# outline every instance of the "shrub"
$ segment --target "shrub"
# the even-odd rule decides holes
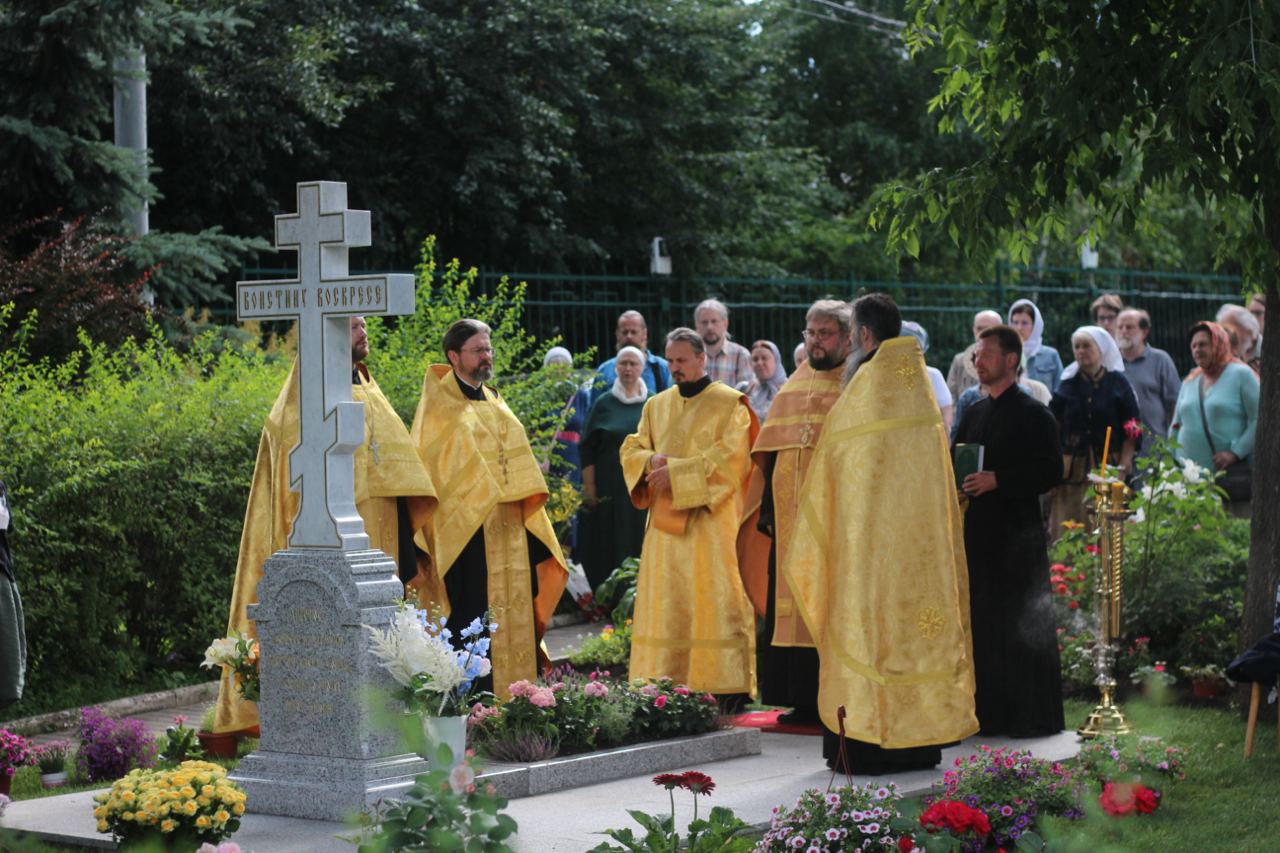
[[[150,767],[156,758],[157,746],[155,739],[148,733],[142,721],[135,719],[116,720],[105,715],[100,708],[90,707],[82,709],[79,736],[79,748],[76,755],[78,772],[89,782],[112,781],[119,779],[132,770]]]
[[[715,698],[709,693],[698,694],[668,678],[654,679],[634,690],[640,700],[635,711],[635,731],[640,738],[650,740],[699,734],[714,730],[717,724],[718,710]]]
[[[1166,743],[1159,737],[1128,735],[1104,737],[1085,742],[1081,748],[1078,759],[1081,769],[1101,788],[1106,782],[1123,783],[1142,783],[1148,787],[1163,792],[1185,778],[1186,749]]]
[[[621,628],[616,628],[612,625],[605,625],[600,634],[584,638],[580,649],[568,658],[573,665],[597,667],[612,666],[626,666],[630,657],[632,631],[631,622],[629,618]]]

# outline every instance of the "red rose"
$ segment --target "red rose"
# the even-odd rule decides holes
[[[1103,793],[1099,796],[1099,803],[1107,814],[1114,816],[1124,816],[1133,812],[1135,806],[1133,786],[1128,784],[1118,784],[1111,782],[1105,782]]]
[[[1063,583],[1059,583],[1055,589],[1056,592],[1060,595],[1064,595],[1068,594],[1068,587]]]
[[[1073,600],[1068,602],[1068,609],[1078,609],[1079,605],[1079,601]]]
[[[665,695],[658,695],[655,699],[653,703],[655,707],[659,709],[663,709],[666,705],[668,701],[668,697]]]
[[[897,843],[898,850],[902,853],[909,853],[915,848],[914,839],[910,836],[901,836]]]

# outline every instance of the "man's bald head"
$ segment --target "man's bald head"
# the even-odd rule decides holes
[[[618,319],[615,331],[616,346],[619,350],[626,346],[633,346],[642,351],[647,351],[647,328],[645,320],[641,313],[635,310],[629,310],[622,313]]]
[[[982,332],[999,325],[1003,324],[1003,319],[998,312],[991,310],[984,310],[976,313],[973,320],[973,334],[976,342],[981,336]]]

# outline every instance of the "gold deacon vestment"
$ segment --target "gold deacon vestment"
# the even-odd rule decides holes
[[[625,480],[636,508],[650,509],[638,576],[629,672],[632,678],[669,677],[696,690],[726,694],[755,692],[754,616],[737,568],[735,545],[750,468],[749,453],[759,425],[743,394],[714,381],[693,397],[683,397],[677,385],[647,400],[636,433],[626,438],[620,451]],[[671,489],[652,495],[643,480],[655,452],[669,456]]]
[[[769,538],[756,529],[766,477],[763,467],[767,454],[774,453],[774,460],[771,477],[774,535],[777,563],[781,564],[781,553],[791,543],[804,480],[820,437],[827,414],[840,395],[844,363],[825,371],[815,371],[807,360],[801,364],[778,392],[752,449],[753,468],[747,494],[745,516],[738,538],[738,556],[744,585],[758,615],[765,616],[768,591]],[[775,586],[775,621],[771,628],[774,646],[814,648],[813,640],[795,608],[792,594],[783,577],[778,574]]]
[[[465,398],[449,365],[429,365],[411,433],[420,455],[438,488],[439,505],[427,534],[437,574],[436,603],[447,612],[448,600],[442,582],[474,535],[483,529],[489,610],[499,629],[493,633],[490,654],[495,695],[508,700],[510,683],[539,676],[538,646],[567,583],[568,571],[556,534],[544,508],[549,492],[523,427],[506,403],[491,389],[482,385],[484,401]],[[538,593],[534,599],[527,533],[539,540],[551,555],[536,566]]]
[[[428,525],[435,506],[435,490],[400,418],[363,365],[359,366],[362,382],[352,386],[352,400],[364,403],[364,441],[353,454],[356,508],[364,522],[371,548],[382,550],[399,564],[400,534],[396,498],[405,496],[409,518],[414,531]],[[245,517],[227,630],[256,636],[256,628],[247,616],[247,606],[257,602],[257,588],[266,559],[286,546],[301,494],[289,490],[289,453],[299,440],[299,398],[297,361],[271,409],[262,433]],[[224,670],[217,700],[215,732],[241,731],[258,725],[257,704],[242,699]],[[425,570],[428,560],[419,560],[419,567]]]
[[[837,707],[846,706],[845,737],[892,750],[956,742],[977,732],[967,575],[962,524],[947,439],[917,342],[906,336],[883,342],[870,360],[862,364],[829,413],[805,483],[793,539],[778,564],[794,595],[795,603],[815,639],[820,658],[819,712],[828,730],[838,732]]]

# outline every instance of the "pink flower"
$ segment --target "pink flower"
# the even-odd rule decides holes
[[[537,707],[547,709],[557,705],[554,693],[550,688],[544,687],[539,687],[534,690],[533,694],[528,697],[530,703]]]
[[[587,697],[602,698],[607,697],[609,691],[607,686],[601,682],[597,681],[592,681],[583,686],[583,692]]]
[[[701,700],[709,704],[715,704],[716,702],[714,695],[709,692],[702,695]]]
[[[179,714],[172,717],[173,722],[180,727],[184,725],[188,718],[187,716]]]
[[[565,683],[562,680],[551,685],[551,690],[554,692],[559,692],[563,691],[566,687]]]
[[[450,771],[449,778],[449,785],[454,794],[462,794],[467,792],[474,782],[475,775],[473,769],[464,763],[455,767]]]
[[[665,708],[668,701],[668,697],[664,695],[658,695],[655,699],[653,704],[656,708],[661,709]]]
[[[674,690],[675,693],[681,695],[686,696],[690,695],[690,691],[687,687],[681,686],[677,686]]]
[[[509,685],[508,689],[513,697],[519,697],[530,698],[538,688],[527,680],[520,680]]]
[[[640,693],[647,696],[654,696],[658,694],[658,688],[652,684],[647,684],[640,688]]]

